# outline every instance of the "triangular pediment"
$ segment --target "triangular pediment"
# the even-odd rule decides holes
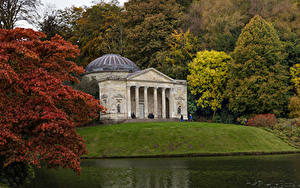
[[[153,68],[149,68],[147,69],[146,69],[130,76],[129,75],[128,80],[137,80],[150,81],[167,82],[172,82],[173,80],[173,79],[162,73]]]

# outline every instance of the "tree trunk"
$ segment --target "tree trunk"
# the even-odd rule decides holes
[[[213,112],[212,121],[213,122],[215,116],[216,110]]]

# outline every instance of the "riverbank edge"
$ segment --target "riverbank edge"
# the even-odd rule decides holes
[[[264,152],[239,152],[219,153],[197,153],[177,154],[168,154],[150,155],[146,155],[126,156],[112,156],[92,157],[79,157],[82,159],[113,159],[140,158],[174,158],[193,157],[205,157],[232,156],[237,156],[264,155],[271,155],[290,154],[295,154],[300,153],[300,150],[296,151],[284,151]]]

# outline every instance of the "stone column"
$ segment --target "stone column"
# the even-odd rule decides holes
[[[174,98],[174,88],[170,88],[170,97],[169,104],[170,114],[170,118],[174,118],[175,117],[175,113],[174,109],[175,111]]]
[[[159,88],[155,87],[154,88],[154,118],[157,119],[158,118],[158,114],[157,107],[158,109],[157,100],[157,89]]]
[[[136,114],[135,114],[137,119],[138,117],[139,119],[139,86],[136,86],[135,91],[135,95],[136,109]]]
[[[162,88],[162,118],[165,119],[166,117],[166,107],[165,92],[166,88]]]
[[[127,86],[127,105],[128,119],[131,119],[131,89],[130,91],[131,86]]]
[[[101,90],[100,83],[98,83],[99,93],[99,103],[101,106],[101,99],[102,101],[101,94]],[[100,109],[99,114],[99,120],[101,120],[101,113],[102,113]],[[103,103],[102,104],[103,106]]]
[[[148,117],[148,97],[147,93],[148,89],[147,91],[148,87],[144,87],[144,118],[147,119]]]

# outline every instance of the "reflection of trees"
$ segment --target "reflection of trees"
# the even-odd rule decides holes
[[[264,187],[268,184],[274,187],[277,184],[283,187],[286,185],[293,187],[300,185],[300,164],[299,155],[278,155],[276,156],[251,156],[237,157],[193,158],[171,159],[137,159],[93,160],[85,160],[82,164],[82,174],[78,176],[70,170],[56,170],[42,169],[37,172],[35,181],[27,187],[44,188],[44,187],[75,188],[112,188],[135,188],[178,187],[182,188],[189,187],[255,187]]]
[[[160,187],[241,187],[259,185],[266,186],[267,183],[271,185],[282,184],[297,185],[297,181],[300,185],[300,165],[299,155],[285,155],[281,156],[255,156],[233,157],[199,158],[167,159],[140,159],[100,160],[94,162],[98,164],[90,164],[94,167],[98,167],[97,173],[102,175],[97,177],[102,187],[141,187],[145,188]]]
[[[101,174],[99,178],[101,179],[101,185],[104,187],[129,187],[127,188],[138,187],[148,188],[157,187],[189,187],[189,183],[188,181],[189,177],[189,173],[185,166],[181,162],[178,169],[178,164],[165,161],[162,165],[154,159],[150,159],[149,161],[145,160],[139,161],[124,160],[110,161],[111,163],[110,165],[108,161],[101,163],[97,163],[97,165],[101,166]]]
[[[188,179],[189,175],[188,170],[184,169],[180,169],[173,167],[170,165],[163,169],[156,167],[143,167],[139,168],[132,166],[127,168],[101,169],[101,173],[102,179],[101,185],[104,187],[129,187],[127,188],[138,187],[148,188],[157,187],[189,187]]]

